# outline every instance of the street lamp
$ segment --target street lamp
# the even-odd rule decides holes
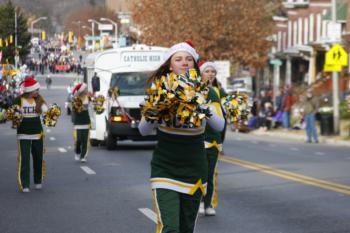
[[[114,21],[108,18],[100,18],[101,21],[107,21],[113,24],[115,28],[115,38],[117,45],[118,43],[118,24]]]
[[[33,31],[34,29],[33,28],[35,23],[36,23],[41,20],[47,20],[47,17],[40,17],[36,19],[31,22],[31,37],[33,37]]]
[[[88,22],[91,22],[92,26],[92,28],[91,26],[92,30],[93,44],[93,53],[95,50],[95,42],[94,29],[94,25],[95,23],[99,25],[100,24],[102,24],[97,21],[93,19],[88,19]]]

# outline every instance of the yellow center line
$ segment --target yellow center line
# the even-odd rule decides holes
[[[236,165],[250,169],[255,170],[275,176],[301,183],[321,188],[330,190],[344,194],[350,195],[350,186],[345,185],[322,180],[307,176],[271,167],[264,165],[259,164],[230,157],[224,155],[219,157],[220,160],[224,162]]]

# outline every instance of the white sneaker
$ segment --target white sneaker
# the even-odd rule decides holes
[[[80,159],[80,155],[76,154],[75,155],[74,159],[75,157],[75,161],[79,161]]]
[[[35,189],[37,190],[41,190],[42,188],[42,184],[35,184]]]
[[[86,163],[87,161],[87,159],[85,158],[83,158],[79,160],[83,163]]]
[[[205,213],[204,202],[201,202],[199,208],[199,212],[198,213],[202,215],[206,214]]]
[[[22,192],[25,193],[29,193],[30,191],[30,189],[28,188],[23,188]]]
[[[205,209],[205,215],[208,216],[215,216],[216,214],[216,212],[214,208],[209,207]]]

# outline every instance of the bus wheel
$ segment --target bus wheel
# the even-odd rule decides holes
[[[106,139],[106,146],[107,150],[115,150],[116,148],[116,137],[115,137],[109,133],[108,134],[108,135]]]
[[[90,144],[92,147],[96,147],[99,146],[100,142],[98,140],[94,139],[90,139]]]

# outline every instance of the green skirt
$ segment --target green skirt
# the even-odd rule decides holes
[[[159,130],[158,131],[157,135],[158,137],[158,143],[155,149],[151,163],[151,178],[166,178],[195,185],[200,179],[204,185],[207,181],[208,167],[205,148],[204,147],[204,134],[187,136],[181,135],[176,135],[165,133]]]

